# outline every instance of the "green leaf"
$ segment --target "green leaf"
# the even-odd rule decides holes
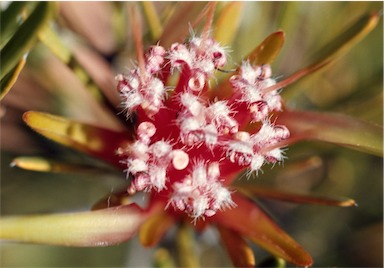
[[[49,48],[52,53],[59,59],[66,64],[69,65],[72,57],[72,52],[69,48],[69,47],[64,44],[57,33],[55,32],[47,25],[40,30],[38,34],[39,39],[43,44]]]
[[[72,71],[86,87],[95,99],[100,102],[107,101],[106,97],[108,96],[107,92],[105,97],[102,92],[100,87],[103,86],[95,78],[95,76],[88,72],[83,65],[79,61],[77,56],[73,53],[72,49],[65,44],[62,39],[60,35],[53,31],[51,27],[47,25],[40,30],[38,34],[39,39],[54,55],[71,69]],[[107,88],[110,90],[110,87]]]
[[[236,34],[239,26],[242,11],[244,3],[242,2],[230,2],[221,10],[218,18],[215,24],[214,29],[214,39],[222,45],[222,46],[231,45]]]
[[[340,199],[311,195],[295,193],[286,192],[258,186],[253,184],[247,183],[248,184],[243,184],[235,187],[240,191],[246,195],[250,197],[267,198],[282,201],[297,203],[311,204],[322,205],[335,206],[346,207],[353,206],[357,205],[355,201],[351,199],[344,199],[340,198]]]
[[[1,39],[1,48],[7,42],[12,35],[17,29],[20,24],[25,20],[25,18],[29,16],[31,12],[36,6],[39,2],[31,1],[26,2],[20,1],[12,1],[9,5],[4,11],[1,11],[0,21],[1,29],[0,33]]]
[[[103,160],[115,166],[122,167],[119,163],[121,159],[117,156],[117,150],[120,148],[125,148],[131,143],[132,137],[131,133],[127,132],[118,132],[108,129],[95,126],[89,125],[74,121],[61,117],[39,112],[30,111],[23,114],[23,119],[29,127],[49,139],[61,144],[86,153]]]
[[[284,110],[277,119],[277,124],[281,124],[285,125],[289,128],[291,135],[290,139],[285,142],[292,143],[301,140],[316,140],[333,143],[361,151],[379,156],[383,156],[383,127],[375,125],[341,114],[304,111]]]
[[[145,16],[149,26],[153,40],[158,40],[161,35],[163,31],[163,28],[161,24],[160,19],[158,15],[153,2],[148,1],[145,1],[141,2]]]
[[[377,12],[372,13],[363,15],[342,33],[336,38],[322,47],[319,51],[315,53],[315,61],[323,62],[332,61],[344,55],[355,45],[359,42],[375,28],[379,21],[381,14]]]
[[[177,247],[179,258],[181,268],[182,267],[190,268],[199,267],[199,259],[198,257],[196,248],[194,243],[195,241],[192,230],[185,224],[181,224],[178,229],[177,234],[176,243],[177,241]]]
[[[206,2],[196,2],[182,1],[176,3],[177,6],[165,25],[164,24],[163,32],[160,38],[160,44],[165,47],[169,46],[175,42],[182,42],[186,38],[189,33],[191,22],[195,21],[200,17],[202,13],[202,9],[206,6]]]
[[[271,64],[280,52],[283,46],[285,39],[285,35],[283,31],[278,31],[271,34],[259,45],[244,59],[249,59],[250,63],[257,65],[267,64]]]
[[[102,168],[88,165],[78,164],[63,162],[56,161],[49,159],[41,157],[28,156],[16,157],[12,162],[11,166],[20,168],[26,170],[41,172],[66,173],[72,173],[99,174],[103,172],[108,172]]]
[[[0,217],[0,239],[5,240],[33,243],[68,246],[93,247],[115,245],[128,240],[136,233],[140,225],[146,220],[150,213],[144,211],[136,205],[127,205],[88,212],[68,213],[45,215],[19,216]]]
[[[26,62],[26,57],[23,57],[17,65],[2,79],[1,78],[0,87],[1,91],[0,92],[0,99],[1,101],[4,97],[10,90],[15,83]]]
[[[16,65],[25,54],[29,50],[30,50],[35,43],[38,33],[42,26],[44,26],[48,21],[52,12],[53,6],[55,4],[48,2],[39,2],[35,9],[23,24],[19,28],[16,32],[3,48],[2,48],[0,56],[0,61],[2,65],[1,72],[1,79],[3,79]]]
[[[153,266],[159,268],[176,268],[175,260],[174,261],[173,256],[170,251],[170,250],[160,247],[162,248],[157,248],[154,254],[153,259]]]
[[[219,225],[234,231],[240,234],[244,237],[259,245],[274,255],[284,259],[296,265],[303,266],[310,266],[313,262],[312,258],[305,250],[277,225],[254,203],[238,194],[233,194],[233,201],[237,204],[237,208],[227,209],[211,217],[211,220],[215,221]]]
[[[379,20],[379,13],[371,13],[373,14],[366,15],[361,18],[338,37],[324,47],[319,54],[319,59],[312,64],[294,73],[284,80],[279,82],[276,84],[265,89],[264,88],[264,92],[267,92],[279,89],[292,84],[304,77],[333,63],[339,58],[346,54],[352,47],[360,41],[375,28]]]

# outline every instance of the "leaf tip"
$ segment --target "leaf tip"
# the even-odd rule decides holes
[[[30,118],[33,112],[32,111],[29,111],[25,112],[22,116],[23,121],[28,125],[28,124],[30,120]]]

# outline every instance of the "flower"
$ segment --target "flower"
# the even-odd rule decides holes
[[[155,199],[165,198],[167,203],[166,211],[170,205],[176,210],[184,212],[195,220],[215,215],[217,211],[237,206],[231,199],[231,192],[224,186],[231,183],[230,174],[241,171],[245,168],[258,173],[264,163],[275,163],[283,160],[283,154],[278,144],[289,137],[289,131],[285,126],[272,124],[269,119],[272,111],[281,111],[281,99],[277,90],[265,91],[276,82],[270,77],[272,72],[269,65],[252,65],[245,60],[239,68],[239,74],[233,75],[229,79],[233,92],[228,100],[218,100],[216,95],[211,96],[208,82],[216,70],[224,67],[226,63],[226,50],[211,37],[193,37],[186,44],[174,43],[168,50],[159,45],[151,47],[144,57],[145,61],[142,65],[129,71],[127,75],[117,75],[118,89],[123,100],[123,106],[127,113],[127,117],[135,116],[135,141],[126,148],[119,148],[119,154],[124,157],[127,173],[134,178],[128,191],[131,195],[139,191],[150,192]],[[169,74],[179,72],[179,79],[175,88],[166,85]],[[250,132],[243,130],[251,122],[260,123],[259,130]]]
[[[138,65],[122,74],[116,76],[117,85],[128,128],[121,131],[90,125],[38,112],[26,112],[23,118],[32,129],[55,141],[97,157],[124,170],[131,181],[127,190],[113,195],[94,206],[94,211],[60,215],[35,216],[24,218],[9,217],[1,220],[3,238],[43,243],[78,246],[103,246],[116,244],[128,240],[138,231],[142,244],[149,246],[157,244],[172,225],[181,222],[199,230],[212,226],[216,226],[234,264],[238,266],[254,266],[255,262],[245,238],[254,242],[277,256],[299,266],[308,266],[312,264],[312,257],[274,223],[249,197],[253,194],[281,199],[331,204],[345,206],[354,204],[353,200],[333,201],[261,190],[233,185],[239,171],[248,170],[248,174],[259,172],[265,163],[281,163],[284,158],[282,147],[301,139],[310,137],[343,144],[347,139],[333,138],[334,132],[324,126],[331,124],[337,129],[346,128],[372,127],[344,117],[331,117],[285,110],[279,90],[305,75],[323,67],[334,60],[335,53],[277,83],[272,77],[272,71],[269,64],[279,50],[284,34],[280,31],[272,34],[232,71],[226,71],[227,55],[231,53],[212,37],[209,30],[215,6],[209,4],[207,22],[201,36],[195,34],[186,42],[175,42],[167,46],[153,45],[143,56],[138,23],[134,18],[133,28],[138,54]],[[133,196],[142,191],[149,195],[148,204],[143,208],[133,204],[126,204],[125,198]],[[379,17],[375,14],[369,17],[368,22],[359,28],[353,37],[369,32]],[[13,162],[19,166],[30,162],[34,169],[41,168],[35,159],[18,159]],[[230,72],[229,76],[217,83],[216,76],[217,72]],[[369,142],[361,146],[365,150],[378,150]],[[324,128],[323,134],[314,133],[314,126]],[[53,228],[45,231],[41,224]],[[20,231],[26,232],[26,236],[20,237]],[[356,141],[347,141],[348,146]],[[372,133],[379,130],[373,127]]]

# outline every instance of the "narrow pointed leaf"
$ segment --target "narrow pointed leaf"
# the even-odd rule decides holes
[[[192,231],[187,225],[183,224],[179,227],[177,234],[177,243],[178,253],[180,261],[181,267],[192,268],[199,267],[199,263],[197,253],[195,249],[194,240]]]
[[[113,29],[113,22],[115,18],[115,14],[113,12],[114,3],[106,1],[96,1],[91,3],[83,2],[76,2],[69,1],[60,3],[60,19],[66,21],[66,27],[80,36],[91,47],[103,55],[110,55],[117,51],[115,33]],[[125,9],[122,6],[121,9]]]
[[[219,233],[230,257],[235,267],[255,267],[255,260],[253,251],[247,243],[239,234],[232,230],[230,230],[220,226],[218,226]]]
[[[17,80],[18,77],[24,66],[26,61],[26,57],[23,57],[17,65],[7,74],[5,76],[2,80],[1,78],[0,93],[0,99],[1,101],[4,97],[10,90]]]
[[[12,161],[11,166],[17,167],[26,170],[41,172],[66,173],[75,173],[96,174],[100,174],[107,171],[98,167],[86,165],[77,164],[64,162],[54,161],[53,160],[41,157],[29,157],[26,156],[22,157],[17,157]]]
[[[213,216],[211,219],[226,228],[231,229],[245,237],[256,243],[271,253],[276,256],[284,259],[291,263],[301,266],[310,266],[313,262],[311,256],[296,242],[286,233],[255,204],[241,196],[237,194],[233,194],[233,200],[237,205],[237,207],[232,209],[228,209]]]
[[[237,186],[236,188],[241,191],[246,195],[252,197],[268,198],[271,199],[296,203],[300,203],[321,205],[338,206],[344,207],[355,206],[357,205],[355,201],[351,199],[335,199],[313,195],[300,194],[281,191],[262,187],[256,185],[248,184],[246,185]]]
[[[250,63],[257,65],[267,64],[271,64],[276,57],[277,57],[281,50],[283,46],[285,39],[285,35],[283,31],[278,31],[271,34],[259,45],[245,58],[249,59]]]
[[[161,24],[160,19],[158,15],[153,2],[147,1],[143,1],[145,2],[141,2],[145,16],[149,26],[151,33],[152,36],[154,40],[158,40],[163,31],[163,28]]]
[[[154,254],[153,259],[153,266],[159,268],[175,268],[179,266],[176,266],[175,262],[171,253],[168,249],[162,248],[158,248]]]
[[[162,210],[160,213],[152,216],[140,227],[139,236],[140,241],[143,246],[150,247],[155,246],[162,239],[164,235],[169,229],[174,222],[173,218],[168,214],[164,213]]]
[[[70,61],[73,60],[72,57],[72,53],[69,47],[64,44],[60,39],[59,35],[54,32],[49,26],[45,26],[47,27],[43,27],[41,31],[39,31],[38,35],[39,39],[43,44],[49,48],[52,53],[64,63],[68,65],[70,65]]]
[[[89,154],[116,166],[119,166],[119,158],[116,152],[118,148],[127,146],[132,138],[131,134],[127,132],[118,132],[111,130],[81,123],[61,117],[39,112],[30,111],[23,114],[23,119],[29,127],[46,137],[58,143]]]
[[[381,15],[379,12],[374,12],[369,14],[365,14],[362,16],[345,30],[344,32],[330,42],[321,48],[320,51],[316,52],[317,61],[327,61],[335,58],[340,57],[346,53],[356,44],[372,31],[378,23]]]
[[[383,155],[383,127],[371,124],[345,115],[332,113],[326,113],[303,111],[285,110],[279,117],[277,123],[284,124],[290,129],[291,137],[288,143],[300,140],[316,140],[333,143],[376,155],[381,156]]]
[[[106,62],[98,54],[91,52],[92,51],[79,46],[70,47],[63,42],[62,37],[55,32],[50,26],[45,26],[38,34],[39,39],[54,55],[70,68],[88,90],[94,98],[96,100],[101,103],[109,102],[116,106],[120,105],[120,99],[118,94],[111,90],[111,86],[113,83],[113,78],[114,76]]]
[[[222,45],[230,45],[233,41],[238,29],[241,17],[241,15],[244,3],[242,2],[229,2],[222,10],[215,24],[214,29],[214,39]]]
[[[29,2],[22,1],[24,2],[12,1],[6,9],[1,11],[0,20],[1,29],[0,33],[1,39],[0,37],[1,48],[5,44],[16,30],[17,28],[22,22],[25,18],[29,16],[30,13],[35,7],[38,2],[31,1]]]
[[[54,4],[49,2],[39,2],[35,9],[31,14],[2,49],[0,55],[0,61],[2,66],[1,71],[1,80],[12,70],[24,55],[34,44],[36,40],[38,32],[48,21],[51,15]]]
[[[312,64],[294,73],[284,80],[283,80],[272,86],[265,89],[265,92],[276,90],[285,87],[294,83],[304,77],[329,65],[334,62],[339,58],[346,54],[352,47],[360,41],[375,28],[379,20],[380,14],[378,13],[371,13],[373,14],[365,15],[362,17],[337,38],[330,43],[325,46],[318,54],[317,60]]]
[[[55,245],[89,247],[93,247],[115,245],[128,240],[135,234],[139,227],[148,216],[148,213],[144,212],[136,205],[128,205],[107,209],[88,212],[69,213],[45,215],[21,216],[12,216],[0,218],[0,239],[23,242]]]
[[[202,9],[206,6],[206,2],[191,2],[187,1],[185,2],[177,2],[177,6],[169,19],[163,28],[163,32],[160,38],[160,44],[165,47],[169,46],[175,42],[182,42],[187,36],[189,32],[189,25],[191,25],[191,22],[196,21],[196,18],[202,14]]]

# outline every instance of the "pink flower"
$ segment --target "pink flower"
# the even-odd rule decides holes
[[[158,45],[151,47],[144,57],[144,65],[131,70],[126,75],[117,75],[118,89],[122,98],[122,105],[127,113],[127,118],[135,117],[135,142],[118,150],[126,166],[127,173],[132,176],[132,183],[128,190],[130,194],[140,191],[150,192],[153,199],[165,199],[167,211],[174,209],[176,214],[185,213],[196,221],[200,218],[211,217],[221,210],[230,209],[236,206],[231,197],[231,191],[225,186],[230,185],[234,177],[230,175],[246,169],[257,173],[265,163],[276,163],[284,159],[279,143],[288,138],[290,134],[284,125],[276,125],[270,122],[271,113],[280,111],[282,106],[278,90],[264,92],[266,88],[276,83],[271,77],[272,72],[269,65],[253,65],[246,61],[239,67],[239,73],[231,76],[229,80],[233,93],[228,99],[218,100],[210,91],[209,79],[214,77],[215,70],[225,67],[226,59],[226,51],[214,39],[195,36],[185,44],[175,43],[169,48],[164,48]],[[166,83],[170,75],[180,72],[179,80],[174,88]],[[250,132],[245,129],[250,121],[260,126]]]

